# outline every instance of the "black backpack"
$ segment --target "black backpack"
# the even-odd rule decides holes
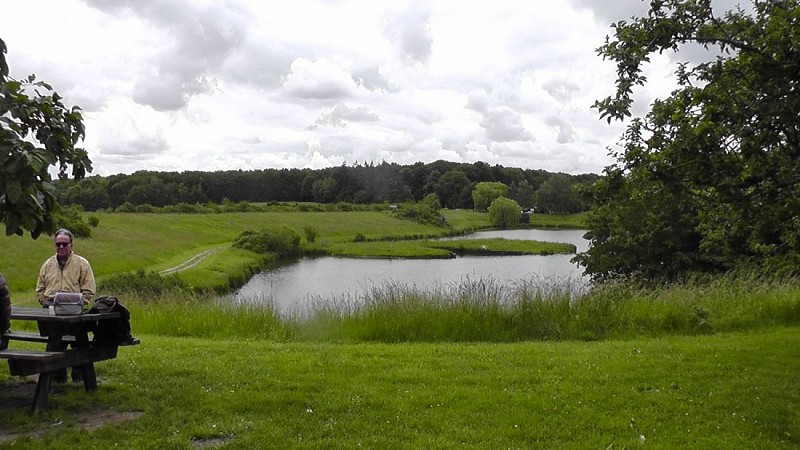
[[[131,336],[130,318],[130,314],[126,307],[113,296],[101,296],[96,298],[92,307],[88,313],[97,313],[116,312],[120,313],[120,317],[115,319],[96,321],[93,327],[93,337],[92,344],[97,346],[122,345],[130,345],[138,342]]]

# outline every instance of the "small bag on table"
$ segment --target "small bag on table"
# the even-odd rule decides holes
[[[54,311],[56,315],[80,315],[83,311],[83,296],[79,293],[66,293],[60,292],[55,294],[53,302]]]

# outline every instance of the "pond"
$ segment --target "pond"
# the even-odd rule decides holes
[[[589,281],[582,275],[582,269],[569,261],[574,255],[527,255],[523,256],[467,256],[450,259],[361,259],[326,257],[301,259],[293,264],[262,272],[252,277],[234,296],[237,302],[252,303],[271,301],[282,311],[302,309],[311,302],[330,301],[345,298],[359,298],[374,288],[389,285],[401,285],[423,290],[438,289],[449,286],[457,286],[467,280],[492,280],[498,283],[514,283],[526,280],[536,280],[543,283],[567,283],[585,287]],[[588,241],[583,238],[584,230],[556,230],[523,229],[479,232],[462,238],[486,238],[527,239],[544,241],[574,243],[579,252],[587,250]]]

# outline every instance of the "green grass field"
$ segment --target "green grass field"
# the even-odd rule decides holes
[[[40,418],[0,408],[0,448],[29,449],[125,448],[130,449],[191,449],[210,444],[232,449],[283,448],[660,448],[729,448],[792,449],[800,445],[800,394],[796,388],[800,371],[800,335],[795,328],[771,328],[759,332],[586,343],[578,342],[499,344],[305,344],[244,340],[217,340],[141,335],[143,345],[121,349],[119,358],[98,364],[100,387],[94,395],[87,395],[75,384],[59,385],[51,396],[51,406]],[[136,419],[86,431],[78,419],[88,411],[134,411]],[[25,379],[8,380],[0,369],[0,399]],[[14,433],[23,434],[15,439],[2,441]]]
[[[280,315],[270,306],[241,306],[210,292],[168,291],[157,296],[123,292],[140,346],[121,348],[117,359],[98,363],[99,390],[87,395],[78,384],[57,385],[50,397],[50,407],[37,417],[26,411],[36,377],[11,377],[5,364],[0,365],[0,449],[35,449],[128,448],[132,449],[259,448],[665,448],[797,448],[800,444],[800,288],[798,280],[772,281],[733,275],[646,290],[632,283],[610,284],[578,295],[571,286],[551,286],[544,280],[528,280],[512,287],[489,280],[469,280],[449,291],[421,292],[407,286],[379,286],[357,302],[320,305],[303,315]],[[352,242],[358,232],[369,238],[423,236],[439,230],[377,213],[248,213],[212,215],[103,215],[94,239],[78,241],[75,251],[90,257],[100,277],[127,270],[162,270],[184,262],[202,250],[217,250],[198,266],[180,275],[193,286],[216,285],[262,262],[257,255],[228,247],[231,240],[245,229],[286,224],[299,230],[311,223],[318,231],[317,243],[331,248],[365,248],[368,256],[392,247],[421,246],[416,240]],[[1,237],[0,267],[5,274],[35,274],[41,261],[52,252],[50,240]],[[450,224],[467,229],[481,228],[482,215],[469,211],[446,211]],[[16,282],[14,303],[19,305],[20,289],[32,289],[33,282]],[[487,240],[473,243],[469,251],[505,243]]]

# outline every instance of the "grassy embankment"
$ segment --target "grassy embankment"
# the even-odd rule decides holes
[[[447,292],[419,292],[404,286],[378,286],[369,297],[354,303],[318,307],[307,317],[281,317],[268,307],[240,307],[218,304],[213,297],[172,291],[156,298],[125,294],[142,346],[121,349],[119,359],[97,364],[102,388],[90,397],[73,385],[59,387],[42,418],[29,417],[24,411],[0,409],[0,436],[47,428],[43,436],[17,438],[9,448],[189,448],[221,442],[228,448],[454,448],[617,448],[641,446],[660,448],[795,448],[800,442],[800,395],[796,389],[800,368],[800,284],[793,281],[774,283],[756,279],[725,277],[693,284],[642,290],[629,283],[605,287],[576,298],[567,286],[542,286],[532,279],[515,286],[499,286],[491,280],[477,280]],[[222,245],[226,231],[210,223],[184,235],[182,244],[164,241],[162,257],[146,267],[169,267],[201,249]],[[94,431],[79,431],[77,416],[83,411],[109,408],[141,412],[139,419]],[[324,240],[344,242],[363,230],[330,224]],[[0,398],[21,382],[0,368]]]

